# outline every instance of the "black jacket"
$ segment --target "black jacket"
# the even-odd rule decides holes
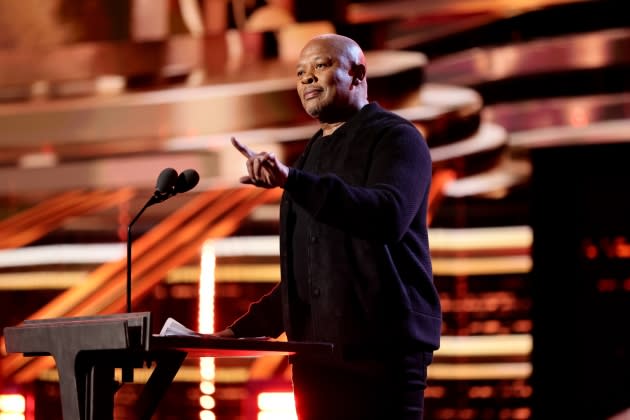
[[[295,309],[289,296],[293,296],[289,265],[292,222],[290,218],[291,206],[299,205],[313,218],[307,229],[308,234],[307,249],[311,312],[313,328],[311,340],[332,342],[344,354],[359,352],[380,343],[387,347],[419,348],[430,351],[439,347],[441,324],[441,310],[438,295],[433,283],[426,220],[432,169],[428,146],[415,126],[406,120],[371,102],[329,137],[317,175],[301,171],[304,160],[319,132],[313,137],[289,174],[280,208],[280,233],[281,283],[268,294],[250,306],[250,310],[231,326],[237,336],[277,336],[285,330],[290,340],[294,334],[291,313]]]

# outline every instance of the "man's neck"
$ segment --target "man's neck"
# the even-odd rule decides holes
[[[328,118],[324,115],[320,115],[320,126],[322,130],[324,136],[330,135],[349,120],[361,110],[363,106],[368,105],[366,100],[365,103],[361,103],[356,106],[352,106],[342,111],[337,109],[336,113],[338,118],[334,119],[332,118]]]
[[[326,136],[330,135],[345,123],[345,121],[338,121],[340,122],[328,123],[322,122],[321,125],[320,125],[324,136]]]

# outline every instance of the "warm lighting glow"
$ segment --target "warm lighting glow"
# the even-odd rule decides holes
[[[519,335],[515,335],[465,336],[442,336],[440,348],[435,354],[444,357],[448,356],[471,357],[512,356],[526,356],[530,354],[533,346],[531,335],[525,334]]]
[[[294,404],[294,398],[293,393],[289,392],[263,392],[258,395],[257,401],[259,409],[265,411],[285,411],[288,407],[292,407]]]
[[[461,177],[448,183],[444,188],[443,193],[445,196],[458,198],[462,197],[478,195],[495,198],[503,198],[509,189],[517,185],[525,182],[531,175],[531,163],[525,160],[505,159],[502,163],[489,170],[466,176]]]
[[[215,278],[216,256],[215,247],[213,241],[209,241],[203,244],[201,254],[201,263],[199,285],[199,316],[198,321],[199,327],[199,331],[203,333],[214,333],[214,309],[215,287]],[[215,400],[212,396],[215,390],[214,382],[216,375],[216,370],[214,358],[210,357],[202,357],[200,360],[200,374],[201,378],[200,387],[202,394],[199,402],[202,409],[200,416],[200,420],[214,420],[216,415],[210,410],[214,408],[216,404]]]
[[[23,247],[18,249],[10,249],[0,250],[0,267],[5,268],[57,264],[85,264],[104,263],[124,258],[125,252],[124,244],[116,243],[101,243],[99,244],[59,244]],[[460,228],[429,228],[430,243],[433,250],[455,251],[469,249],[492,249],[500,247],[508,247],[527,248],[531,246],[533,234],[529,226],[506,226],[508,227]],[[225,238],[213,242],[213,261],[209,262],[208,275],[214,277],[214,257],[237,256],[274,256],[278,255],[278,236],[273,234],[268,236],[249,236]],[[209,311],[209,307],[205,307],[203,311]],[[278,208],[272,207],[275,214]]]
[[[24,414],[4,413],[0,413],[0,420],[25,420],[25,416]]]
[[[216,416],[212,411],[204,410],[202,411],[201,411],[199,416],[200,418],[200,420],[215,420],[216,418]]]
[[[2,416],[13,414],[22,414],[22,418],[24,418],[24,414],[26,410],[26,399],[23,395],[17,394],[8,394],[4,395],[0,395],[0,420],[6,418]]]
[[[98,94],[105,95],[113,95],[122,93],[126,87],[126,80],[124,76],[118,75],[103,75],[96,78],[95,83],[95,89]]]
[[[571,126],[556,126],[531,129],[515,132],[517,131],[511,131],[509,143],[512,147],[521,148],[519,147],[532,148],[568,145],[613,143],[627,142],[630,123],[628,119],[620,119],[616,120],[609,120],[598,122],[593,122],[586,126],[581,127]]]
[[[208,395],[202,395],[200,398],[200,403],[201,407],[205,410],[209,410],[213,409],[216,405],[216,401],[215,400],[212,396]]]
[[[296,420],[297,416],[295,409],[294,397],[292,392],[261,392],[257,398],[258,409],[260,410],[257,417],[257,420]]]
[[[574,127],[584,127],[589,125],[590,121],[590,116],[587,108],[579,104],[568,107],[570,108],[567,110],[568,116],[569,124]]]
[[[448,161],[452,159],[476,154],[483,151],[492,150],[507,143],[508,137],[506,130],[501,126],[490,123],[484,123],[480,128],[476,134],[464,140],[446,144],[446,145],[432,147],[430,151],[433,162],[439,162]]]
[[[528,249],[533,244],[533,232],[530,226],[521,226],[492,227],[472,228],[433,228],[429,230],[429,238],[432,250],[439,251],[459,251],[472,249],[476,250],[504,248],[523,248]]]
[[[204,394],[208,394],[206,395],[212,394],[214,393],[216,389],[213,381],[202,381],[200,384],[200,391]]]
[[[518,255],[516,256],[478,257],[452,257],[448,258],[434,257],[432,261],[434,274],[445,276],[495,274],[522,273],[527,273],[531,271],[532,265],[532,258],[528,255]]]
[[[428,370],[428,374],[430,378],[442,380],[491,380],[514,379],[526,379],[531,375],[532,369],[531,363],[524,362],[520,363],[516,362],[514,363],[434,363],[429,366]]]
[[[14,249],[6,249],[0,250],[0,267],[4,268],[59,264],[91,264],[104,263],[121,259],[125,257],[125,244],[118,243],[72,244],[60,244],[31,246]],[[224,238],[213,243],[214,250],[213,255],[220,256],[246,255],[267,256],[273,256],[278,254],[278,243],[279,239],[277,235],[268,236]]]
[[[70,244],[63,244],[32,246],[14,249],[8,249],[0,251],[0,267],[4,268],[26,266],[60,264],[81,264],[102,263],[123,258],[125,254],[124,244],[116,243],[106,243],[104,244],[82,244],[78,245]]]
[[[258,414],[257,420],[297,420],[297,415],[289,413],[264,412],[262,412]]]
[[[199,331],[203,333],[210,333],[214,332],[214,310],[215,280],[216,254],[213,242],[207,242],[202,246],[201,263],[201,268],[199,290]]]
[[[259,281],[276,282],[280,280],[280,268],[278,264],[253,264],[250,263],[246,264],[240,264],[236,265],[224,264],[217,268],[216,273],[217,281],[222,282],[238,281],[239,282]]]

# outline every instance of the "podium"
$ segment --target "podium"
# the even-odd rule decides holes
[[[197,336],[161,336],[151,334],[151,312],[139,312],[87,317],[54,318],[39,320],[27,320],[21,325],[5,328],[4,333],[7,351],[11,353],[23,353],[25,357],[51,355],[55,360],[59,376],[63,420],[113,420],[114,397],[121,384],[117,383],[114,377],[116,367],[122,369],[122,383],[133,381],[133,369],[154,366],[153,370],[140,395],[135,407],[136,419],[150,420],[162,397],[167,390],[186,357],[220,357],[261,356],[271,354],[324,354],[332,352],[333,344],[266,340],[241,338],[218,338],[207,335]]]

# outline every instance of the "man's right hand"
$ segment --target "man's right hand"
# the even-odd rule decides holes
[[[231,141],[233,145],[241,154],[247,158],[246,167],[247,165],[248,175],[240,178],[241,183],[254,185],[258,187],[266,188],[283,187],[288,177],[289,172],[289,168],[277,159],[274,153],[264,152],[257,153],[252,150],[232,137]]]
[[[228,328],[225,329],[214,333],[212,335],[223,338],[235,338],[235,335],[232,329]]]

